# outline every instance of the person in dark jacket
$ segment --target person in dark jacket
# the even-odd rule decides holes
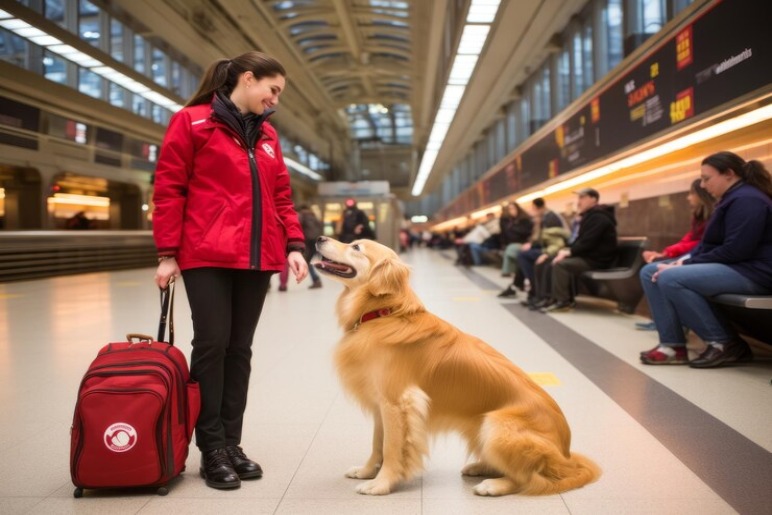
[[[506,207],[499,221],[500,225],[500,238],[501,244],[504,250],[502,258],[502,265],[501,272],[503,277],[515,276],[517,273],[517,266],[516,259],[519,252],[522,247],[531,237],[533,232],[534,224],[532,217],[515,202],[510,202]]]
[[[302,228],[305,239],[305,248],[304,257],[309,264],[311,259],[315,253],[315,245],[317,238],[323,235],[323,223],[308,205],[305,204],[300,206],[298,213],[298,217]],[[313,283],[309,286],[309,289],[317,289],[323,287],[320,278],[314,267],[309,265],[308,270]],[[287,285],[289,274],[289,267],[287,266],[279,275],[279,291],[283,292],[287,290]]]
[[[551,264],[552,296],[552,304],[542,308],[542,312],[552,312],[565,311],[573,308],[573,286],[575,279],[584,271],[608,268],[612,266],[617,256],[617,239],[616,222],[613,207],[599,204],[599,194],[594,188],[585,188],[578,191],[577,210],[581,218],[576,239],[567,247],[558,251]]]
[[[154,280],[161,289],[181,274],[184,280],[193,324],[191,375],[200,384],[201,408],[196,427],[196,443],[202,453],[200,471],[208,486],[221,489],[239,487],[241,479],[262,477],[261,466],[248,458],[240,446],[251,366],[251,347],[272,274],[281,271],[287,263],[299,282],[309,273],[303,254],[305,239],[292,203],[289,173],[284,163],[278,136],[267,120],[285,87],[285,70],[277,60],[258,52],[249,52],[234,58],[218,60],[208,68],[196,93],[183,109],[172,116],[163,143],[155,173],[153,231],[160,262]]]
[[[375,239],[375,235],[369,224],[369,219],[366,213],[358,207],[355,199],[350,198],[345,201],[345,206],[340,225],[339,236],[339,240],[344,243],[350,243],[355,240],[360,238]]]
[[[642,362],[649,365],[672,364],[687,364],[694,368],[712,368],[723,364],[751,360],[753,356],[747,343],[740,338],[730,324],[711,307],[710,297],[725,293],[749,295],[764,295],[772,293],[772,178],[762,163],[755,161],[745,162],[739,155],[724,151],[709,156],[703,160],[701,168],[701,185],[718,201],[700,242],[686,259],[659,265],[659,270],[650,279],[657,287],[647,289],[647,297],[659,337],[659,346],[640,355]],[[705,349],[696,359],[689,361],[683,327],[691,329],[707,344]]]

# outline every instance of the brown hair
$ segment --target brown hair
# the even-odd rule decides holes
[[[239,78],[242,74],[248,71],[252,72],[256,79],[261,79],[265,77],[272,77],[280,75],[286,78],[286,72],[283,66],[275,59],[257,51],[251,51],[230,59],[221,59],[211,64],[204,75],[197,90],[186,104],[186,107],[191,106],[210,103],[215,92],[219,92],[228,98],[236,86]]]
[[[753,186],[760,190],[772,199],[772,177],[761,162],[754,160],[746,162],[739,156],[731,152],[723,151],[711,155],[707,157],[702,161],[702,165],[708,165],[716,169],[721,174],[726,174],[730,170],[734,172],[737,176],[748,184]]]
[[[701,185],[701,179],[695,179],[691,186],[691,192],[699,198],[700,205],[694,208],[692,213],[694,218],[698,221],[703,222],[709,219],[713,211],[715,200]]]

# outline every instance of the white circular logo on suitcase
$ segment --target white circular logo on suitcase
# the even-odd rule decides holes
[[[110,424],[104,433],[104,441],[107,448],[114,452],[126,452],[135,446],[137,439],[137,432],[131,425],[121,422]]]

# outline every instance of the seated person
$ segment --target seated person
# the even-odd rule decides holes
[[[531,247],[525,251],[519,253],[517,259],[519,268],[530,283],[527,299],[520,303],[533,309],[543,308],[551,297],[551,271],[549,267],[551,259],[555,257],[559,250],[567,246],[570,235],[567,229],[560,227],[549,227],[541,230],[539,239],[533,242]]]
[[[558,312],[572,309],[574,305],[573,296],[573,287],[575,278],[585,271],[610,268],[617,257],[617,239],[616,222],[613,207],[599,204],[599,194],[595,189],[585,188],[578,191],[577,210],[580,220],[576,238],[569,246],[558,251],[551,263],[551,291],[552,303],[542,308],[543,312]]]
[[[667,247],[660,252],[652,250],[643,250],[643,258],[647,264],[642,269],[639,275],[645,290],[651,281],[651,277],[658,270],[655,261],[674,260],[689,253],[699,242],[702,237],[708,219],[711,215],[715,201],[705,189],[700,186],[701,179],[695,179],[691,185],[690,191],[685,196],[691,210],[691,228],[680,241]],[[636,330],[656,330],[656,326],[653,322],[636,322]]]
[[[498,241],[497,236],[500,230],[499,224],[494,213],[488,213],[485,220],[477,225],[459,240],[456,241],[459,258],[457,263],[466,265],[471,264],[478,266],[483,264],[483,255],[485,251],[491,249],[490,245],[494,242]]]
[[[752,360],[752,354],[748,345],[711,305],[708,298],[723,293],[763,295],[772,293],[772,178],[761,162],[754,161],[747,162],[732,152],[719,152],[704,159],[701,168],[701,184],[717,201],[713,215],[708,221],[702,240],[685,259],[662,264],[646,286],[645,292],[659,335],[659,346],[641,354],[641,362],[651,365],[689,364],[692,368],[712,368],[723,364]],[[705,349],[694,361],[688,359],[684,326],[692,330],[707,344]]]
[[[545,202],[543,198],[533,198],[531,210],[533,214],[534,226],[531,235],[531,239],[522,245],[518,252],[518,256],[524,253],[531,264],[531,269],[533,263],[542,253],[542,246],[545,234],[542,232],[546,229],[557,228],[562,229],[567,235],[568,227],[562,216],[546,207]],[[527,277],[531,285],[530,296],[533,291],[533,274],[529,275],[519,269],[519,261],[516,271],[521,273],[516,273],[511,286],[509,286],[497,296],[503,298],[515,297],[517,294],[516,288],[523,289],[523,284],[519,284],[520,281],[524,282]]]
[[[517,274],[517,266],[516,259],[519,252],[522,247],[529,239],[532,235],[534,226],[533,218],[515,202],[510,202],[506,207],[500,219],[500,237],[501,245],[504,249],[502,260],[502,265],[501,272],[503,277],[513,276]]]

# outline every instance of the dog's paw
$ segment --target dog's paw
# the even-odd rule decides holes
[[[497,477],[502,475],[499,472],[482,462],[476,462],[467,465],[463,467],[461,473],[466,476],[472,476],[477,477],[481,476],[490,477]]]
[[[356,492],[360,494],[369,495],[385,495],[391,493],[391,486],[388,481],[380,480],[375,479],[361,484],[356,487]]]
[[[498,478],[496,479],[488,479],[483,481],[473,488],[474,493],[481,496],[498,496],[510,494],[517,491],[517,487],[515,483],[509,479],[505,478]]]
[[[357,467],[353,467],[346,472],[345,476],[349,478],[360,479],[372,479],[377,476],[378,468],[376,467],[369,468],[365,466],[361,466]]]

